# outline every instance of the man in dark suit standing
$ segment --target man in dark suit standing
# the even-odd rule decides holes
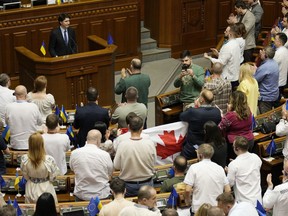
[[[90,130],[95,128],[94,127],[95,123],[98,121],[104,122],[108,129],[110,118],[107,109],[103,108],[98,105],[98,91],[93,87],[89,87],[86,94],[88,102],[88,104],[83,107],[78,107],[75,114],[75,119],[73,124],[74,128],[79,129],[76,142],[81,147],[85,145],[87,134]]]
[[[60,25],[58,28],[52,30],[50,37],[49,46],[49,50],[51,57],[55,57],[67,55],[77,53],[77,46],[76,42],[75,31],[71,28],[69,28],[70,24],[70,18],[68,14],[60,14],[58,18],[58,21]]]

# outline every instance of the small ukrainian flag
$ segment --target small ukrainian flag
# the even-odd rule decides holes
[[[10,129],[8,125],[7,124],[3,132],[2,133],[2,137],[8,144],[10,137]]]
[[[46,54],[45,43],[43,39],[42,44],[40,48],[41,53],[45,56]]]

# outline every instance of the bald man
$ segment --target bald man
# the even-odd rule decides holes
[[[204,124],[208,121],[214,121],[217,125],[221,120],[221,115],[220,110],[212,105],[213,100],[214,96],[212,92],[205,89],[201,91],[200,96],[195,102],[195,107],[190,108],[180,114],[180,120],[188,123],[188,130],[186,138],[183,144],[181,155],[183,156],[188,160],[197,157],[196,150],[198,146],[204,143],[204,132],[203,128]]]
[[[134,58],[136,59],[132,59],[130,66],[130,69],[126,68],[122,68],[121,73],[121,78],[117,84],[116,85],[115,89],[115,93],[119,95],[122,94],[122,102],[126,102],[125,93],[128,88],[132,86],[134,86],[138,91],[138,97],[137,102],[145,104],[147,108],[148,100],[149,88],[151,83],[150,78],[147,74],[142,74],[141,71],[142,64],[140,59]]]
[[[217,62],[213,64],[212,69],[213,74],[210,76],[212,80],[206,80],[204,85],[203,88],[212,91],[212,92],[214,96],[214,104],[218,106],[221,110],[224,115],[227,111],[227,105],[229,101],[230,96],[232,92],[232,89],[231,82],[221,77],[223,66],[221,63]]]
[[[6,123],[10,128],[10,140],[11,148],[17,150],[28,150],[28,139],[31,134],[35,132],[40,128],[36,126],[41,126],[43,123],[41,115],[39,109],[36,104],[32,103],[28,103],[26,99],[27,95],[27,91],[26,87],[22,85],[18,85],[15,89],[14,95],[16,96],[16,102],[11,103],[6,106],[5,111],[5,119]]]
[[[88,132],[87,137],[86,145],[73,151],[72,151],[69,164],[71,169],[75,174],[75,183],[74,194],[76,198],[76,201],[89,200],[93,197],[95,198],[97,196],[101,199],[109,198],[110,193],[109,180],[112,174],[113,170],[113,164],[111,159],[109,153],[99,148],[101,141],[102,136],[100,131],[93,129]]]

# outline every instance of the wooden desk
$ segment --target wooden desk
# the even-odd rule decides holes
[[[155,126],[159,125],[171,123],[179,121],[179,115],[183,110],[183,106],[179,99],[179,93],[180,91],[181,90],[177,89],[160,95],[155,96]]]

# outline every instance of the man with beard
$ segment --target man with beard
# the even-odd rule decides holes
[[[180,57],[182,61],[182,69],[180,73],[180,76],[175,79],[174,83],[174,87],[179,88],[180,86],[180,101],[183,102],[183,108],[184,110],[190,107],[193,102],[194,104],[195,99],[198,98],[204,83],[204,69],[196,64],[192,64],[192,58],[191,54],[189,50],[184,50],[180,56]]]

